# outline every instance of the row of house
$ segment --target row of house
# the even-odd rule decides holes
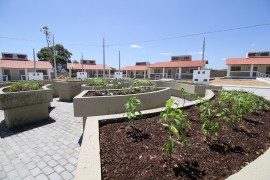
[[[136,77],[137,78],[162,79],[166,78],[179,79],[192,79],[193,70],[199,70],[204,68],[205,64],[208,64],[208,60],[192,60],[192,56],[188,55],[183,56],[172,56],[170,61],[158,62],[151,64],[148,62],[138,62],[133,66],[128,66],[121,68],[124,78]],[[12,81],[28,79],[28,72],[42,72],[45,79],[51,79],[51,72],[52,66],[49,62],[43,61],[36,61],[28,60],[28,56],[24,54],[8,53],[2,53],[2,57],[0,60],[0,81]],[[226,58],[227,72],[227,78],[252,78],[263,75],[270,75],[270,52],[248,52],[246,58]],[[82,60],[79,64],[67,63],[67,69],[69,69],[69,77],[75,77],[77,72],[86,72],[90,78],[95,77],[103,77],[103,69],[105,69],[105,76],[109,78],[114,76],[111,73],[111,67],[107,65],[103,66],[103,64],[96,64],[96,60]]]

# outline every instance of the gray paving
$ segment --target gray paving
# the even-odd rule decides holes
[[[3,122],[4,118],[4,113],[0,110],[0,121],[2,121],[0,125],[0,179],[9,179],[11,180],[18,179],[73,179],[75,174],[80,148],[80,142],[82,134],[82,118],[77,118],[73,117],[73,104],[69,103],[59,102],[56,97],[51,104],[52,108],[50,114],[50,119],[11,130],[7,129]]]

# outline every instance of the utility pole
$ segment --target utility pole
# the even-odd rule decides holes
[[[53,49],[54,63],[54,69],[55,75],[55,79],[57,79],[57,71],[56,63],[56,59],[55,55],[56,57],[55,52],[55,48],[54,39],[54,35],[52,35],[53,39]]]
[[[119,73],[120,71],[120,62],[121,58],[120,51],[119,52]]]
[[[48,26],[45,26],[41,29],[39,30],[45,34],[45,37],[47,42],[48,50],[50,50],[51,38],[51,32],[50,34],[49,30]],[[52,65],[52,62],[51,61],[53,60],[49,60],[49,61]]]
[[[33,47],[33,52],[34,66],[34,71],[36,74],[36,66],[35,53],[35,49]]]
[[[81,60],[82,68],[82,72],[84,72],[83,63],[83,52],[81,55]]]
[[[204,70],[205,66],[204,68],[205,64],[204,59],[205,45],[205,36],[203,42],[202,56],[202,70]]]
[[[103,78],[105,78],[105,40],[103,37]]]

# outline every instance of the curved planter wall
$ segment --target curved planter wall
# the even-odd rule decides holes
[[[86,82],[80,82],[82,81],[76,82],[71,82],[59,81],[55,81],[54,84],[55,87],[54,87],[57,91],[59,95],[59,99],[60,101],[64,101],[69,102],[73,100],[73,98],[81,92],[81,85],[85,83]]]
[[[180,93],[179,93],[182,88],[184,89],[184,91],[189,93],[196,94],[201,97],[204,97],[206,94],[206,89],[218,90],[223,88],[220,86],[216,86],[200,84],[194,84],[182,83],[168,82],[160,81],[156,81],[157,86],[160,87],[171,87],[172,95],[172,96],[176,96],[179,97],[180,95]]]
[[[144,110],[156,108],[165,106],[167,100],[169,100],[171,96],[171,93],[170,88],[165,88],[154,92],[135,94],[127,95],[105,96],[98,96],[84,97],[84,95],[89,91],[84,91],[75,97],[74,97],[73,101],[74,109],[74,116],[77,117],[85,117],[103,115],[121,113],[125,112],[124,111],[124,105],[132,95],[133,96],[137,97],[141,102],[140,106],[139,104],[138,106],[138,110]]]
[[[14,92],[4,92],[3,90],[9,87],[4,87],[0,89],[0,110],[4,110],[5,120],[6,123],[9,128],[11,128],[33,122],[46,119],[49,117],[48,106],[48,104],[52,101],[53,97],[53,91],[47,87],[49,85],[43,86],[43,89],[39,90],[28,91]]]

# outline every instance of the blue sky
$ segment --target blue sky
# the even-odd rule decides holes
[[[259,51],[270,50],[270,25],[253,28],[186,37],[181,36],[205,32],[270,23],[270,0],[264,0],[196,0],[135,0],[91,0],[48,0],[44,1],[30,0],[0,0],[0,52],[26,53],[33,60],[32,47],[37,51],[46,46],[45,35],[39,30],[44,26],[48,26],[50,31],[55,35],[55,42],[62,44],[73,54],[72,59],[80,60],[82,52],[85,59],[95,59],[98,64],[102,64],[102,38],[105,38],[106,46],[106,64],[112,67],[118,67],[118,51],[121,50],[121,66],[133,65],[138,61],[148,61],[152,63],[159,61],[169,61],[171,55],[192,55],[194,60],[201,59],[201,54],[203,37],[206,37],[205,59],[209,60],[208,68],[222,69],[226,67],[224,58],[233,57],[244,57],[248,51]],[[7,38],[24,39],[28,41],[16,40]],[[157,40],[148,42],[148,40]]]

